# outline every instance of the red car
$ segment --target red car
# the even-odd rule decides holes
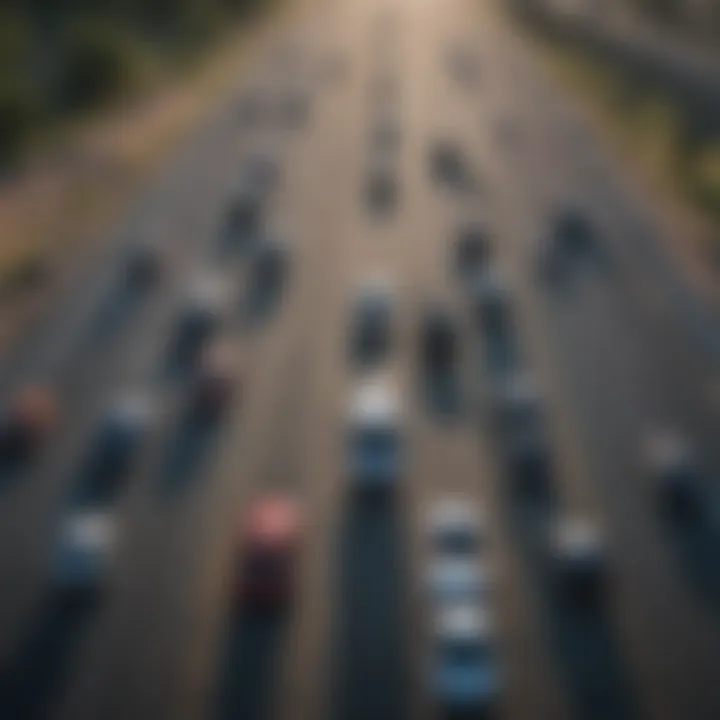
[[[292,496],[281,494],[271,494],[256,499],[251,507],[249,517],[240,537],[240,544],[243,555],[243,564],[239,579],[238,595],[240,602],[253,609],[267,611],[280,610],[288,604],[294,593],[296,567],[302,532],[302,518],[298,503]]]

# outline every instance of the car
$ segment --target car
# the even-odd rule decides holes
[[[395,304],[395,295],[392,285],[387,279],[380,277],[374,277],[363,282],[357,292],[354,311],[354,319],[352,325],[353,340],[352,345],[356,355],[363,358],[380,356],[388,346],[391,337],[393,308]]]
[[[214,420],[219,418],[234,398],[237,382],[238,358],[238,350],[235,344],[223,338],[212,342],[204,349],[200,357],[194,384],[191,403],[193,416],[201,419]]]
[[[132,287],[148,287],[156,283],[160,276],[163,263],[162,255],[157,245],[147,242],[133,244],[128,251],[125,270],[127,283]]]
[[[262,203],[258,192],[250,188],[246,188],[238,192],[227,210],[225,232],[227,237],[236,240],[243,240],[257,235],[260,231],[262,220]]]
[[[262,238],[255,251],[252,262],[252,270],[254,282],[261,288],[267,288],[281,285],[288,271],[290,260],[290,245],[286,238],[278,234],[265,234]]]
[[[73,601],[96,599],[105,587],[114,557],[118,540],[118,530],[115,515],[111,510],[90,507],[70,510],[61,521],[59,533],[51,564],[51,588],[55,596],[62,600]]]
[[[382,215],[390,213],[397,205],[399,198],[399,188],[396,169],[383,158],[381,161],[375,161],[367,171],[365,191],[367,203],[371,210]]]
[[[459,351],[459,340],[456,327],[451,318],[442,308],[432,307],[426,311],[422,323],[420,341],[421,339],[421,357],[426,369],[432,372],[446,372],[456,363]]]
[[[508,432],[504,440],[505,451],[510,470],[515,478],[525,483],[525,487],[540,490],[549,490],[547,483],[551,480],[552,470],[552,451],[545,424],[537,421],[513,426]]]
[[[555,247],[562,252],[574,252],[588,249],[595,241],[595,231],[587,215],[583,209],[577,206],[569,206],[558,211],[553,222],[553,235]]]
[[[432,686],[440,717],[452,720],[486,718],[494,716],[500,700],[503,687],[502,671],[496,644],[496,630],[488,613],[472,605],[459,605],[443,609],[437,616],[433,641]]]
[[[690,444],[678,433],[668,429],[658,429],[650,432],[644,441],[644,461],[646,473],[653,484],[658,501],[665,510],[672,513],[684,513],[698,511],[702,500],[702,472]]]
[[[257,498],[253,501],[246,519],[241,520],[242,529],[238,538],[238,553],[241,559],[240,570],[237,580],[237,596],[240,603],[248,609],[258,611],[279,611],[286,608],[294,596],[296,568],[303,534],[304,524],[300,505],[296,498],[289,494],[277,493],[268,493]]]
[[[446,553],[454,555],[466,555],[474,553],[483,548],[486,542],[486,531],[484,519],[469,499],[455,496],[450,496],[436,501],[430,508],[427,515],[427,530],[431,546],[437,553]]]
[[[142,394],[123,395],[109,407],[101,421],[91,451],[91,472],[95,477],[113,479],[127,470],[150,429],[155,415],[155,408],[151,398]]]
[[[429,156],[431,173],[438,181],[452,185],[463,185],[467,182],[469,169],[462,151],[455,141],[446,137],[436,139],[431,147]]]
[[[492,581],[491,572],[486,562],[476,557],[465,555],[445,555],[433,557],[427,568],[427,587],[429,595],[435,607],[465,603],[484,605],[491,595]]]
[[[349,475],[356,488],[362,491],[385,491],[392,488],[402,469],[402,447],[400,429],[400,403],[394,385],[386,379],[372,379],[361,384],[352,400],[349,415]]]
[[[454,258],[456,270],[461,277],[469,278],[474,277],[486,266],[492,251],[492,245],[489,232],[484,223],[478,220],[466,221],[457,231],[456,240],[454,251]]]
[[[280,165],[273,150],[269,147],[261,147],[253,150],[247,155],[243,164],[241,176],[242,185],[257,193],[260,198],[266,197],[278,187],[281,177]]]
[[[604,543],[597,527],[589,520],[577,517],[567,517],[561,519],[558,523],[551,541],[552,560],[557,585],[566,598],[573,600],[595,601],[600,594],[605,574],[605,558]]]
[[[0,458],[12,460],[25,458],[35,452],[37,448],[51,433],[58,421],[58,402],[55,392],[51,387],[41,384],[28,384],[15,392],[0,417]]]
[[[229,289],[223,278],[213,275],[203,275],[196,279],[190,288],[180,315],[177,332],[177,343],[179,351],[195,353],[199,351],[207,340],[215,333],[228,309],[229,303]]]
[[[541,422],[543,415],[543,398],[532,376],[526,372],[518,371],[511,374],[501,380],[495,390],[494,397],[494,409],[498,422],[502,428],[509,429],[528,426],[529,424]]]
[[[472,300],[473,309],[484,328],[489,331],[501,331],[507,329],[511,322],[511,310],[512,302],[509,286],[503,275],[495,268],[487,268],[477,273],[471,281],[470,291]]]

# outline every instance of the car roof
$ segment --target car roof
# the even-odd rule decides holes
[[[602,553],[602,539],[599,531],[592,521],[581,518],[567,518],[560,521],[556,531],[555,540],[557,552],[563,556],[573,558],[599,557]]]
[[[474,603],[459,603],[441,608],[435,616],[435,634],[440,638],[446,641],[489,641],[493,639],[495,634],[495,628],[491,616],[487,611],[480,608]]]
[[[357,293],[361,301],[370,298],[375,299],[379,297],[383,299],[387,299],[395,293],[394,283],[390,277],[379,273],[366,276],[362,279],[357,288]]]
[[[654,468],[659,469],[684,466],[692,464],[692,451],[686,440],[677,433],[667,429],[661,429],[650,432],[645,441],[645,449],[646,461]]]
[[[350,414],[351,421],[358,426],[385,426],[394,425],[398,422],[400,411],[400,404],[398,394],[393,382],[386,377],[382,377],[364,382],[356,389],[352,399]]]
[[[112,421],[116,422],[132,424],[147,422],[153,414],[155,407],[153,400],[149,394],[135,393],[120,396],[111,407],[109,411],[109,417]]]
[[[117,541],[117,527],[115,517],[111,512],[93,509],[73,511],[62,520],[61,529],[61,539],[64,544],[71,546],[100,552],[107,550]]]
[[[277,493],[260,496],[255,499],[250,509],[245,534],[252,542],[271,546],[282,545],[297,537],[301,522],[301,513],[298,501],[293,496]]]
[[[193,279],[189,289],[188,296],[191,302],[196,305],[217,307],[223,304],[227,300],[229,292],[229,286],[226,278],[218,274],[207,273],[200,275]]]
[[[470,500],[461,496],[449,496],[435,501],[428,510],[428,522],[432,529],[440,529],[449,525],[456,526],[461,525],[479,530],[482,525],[482,516]]]

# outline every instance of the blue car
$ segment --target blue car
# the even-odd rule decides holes
[[[402,467],[402,446],[398,422],[398,412],[397,399],[389,389],[381,385],[373,383],[360,389],[351,410],[349,437],[349,476],[359,489],[386,489],[392,486],[400,474]]]
[[[441,718],[492,718],[498,706],[502,688],[502,676],[500,664],[490,623],[483,612],[471,606],[460,606],[450,608],[441,613],[438,623],[435,656],[433,668],[433,687]]]
[[[92,509],[81,509],[70,513],[62,522],[58,541],[51,568],[53,589],[61,598],[72,599],[86,598],[98,594],[104,586],[117,541],[117,531],[115,519],[111,512]]]

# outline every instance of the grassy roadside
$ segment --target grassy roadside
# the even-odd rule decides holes
[[[270,31],[309,4],[310,0],[276,0],[271,11],[227,33],[222,42],[193,65],[160,87],[144,90],[122,106],[94,114],[63,129],[43,147],[17,182],[0,190],[0,304],[8,306],[29,293],[21,291],[40,287],[67,255],[116,220],[129,201],[154,174],[175,149],[182,143],[237,82],[238,73]]]
[[[698,251],[716,262],[720,255],[720,136],[714,141],[693,136],[681,107],[668,98],[629,83],[618,69],[586,54],[579,48],[551,43],[540,34],[527,31],[552,73],[581,101],[617,156],[635,173],[639,172],[652,186],[668,209],[673,211],[699,240]]]

